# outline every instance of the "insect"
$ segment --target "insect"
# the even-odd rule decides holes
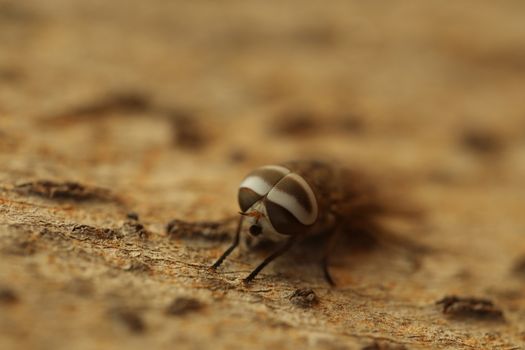
[[[328,255],[334,243],[345,207],[344,203],[353,192],[347,184],[352,182],[345,181],[345,174],[343,170],[325,163],[317,161],[293,161],[277,165],[270,165],[257,168],[246,176],[239,186],[238,199],[240,210],[240,218],[233,242],[229,247],[212,266],[213,270],[217,269],[239,244],[243,223],[248,222],[249,226],[248,233],[253,236],[263,236],[284,242],[277,249],[263,260],[244,280],[245,284],[251,282],[265,266],[286,252],[299,240],[312,235],[323,235],[327,238],[325,250],[322,260],[322,266],[325,278],[333,286],[334,282],[328,270]]]

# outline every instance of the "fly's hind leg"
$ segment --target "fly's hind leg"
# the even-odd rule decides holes
[[[340,235],[341,230],[339,226],[336,226],[332,231],[328,233],[329,237],[327,239],[324,249],[323,257],[321,261],[322,270],[323,270],[324,277],[328,283],[332,286],[336,286],[336,285],[330,273],[329,268],[329,259],[331,254],[334,250],[336,241],[337,241]]]

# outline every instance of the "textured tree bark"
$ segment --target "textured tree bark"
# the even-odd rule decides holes
[[[525,125],[523,121],[523,47],[522,2],[501,7],[488,3],[461,3],[443,7],[442,1],[374,4],[340,1],[330,7],[287,1],[278,5],[261,4],[172,2],[34,0],[21,2],[0,1],[0,349],[133,349],[156,348],[220,349],[267,348],[380,349],[519,349],[525,347],[525,251],[524,228]],[[321,266],[323,237],[303,242],[270,264],[248,286],[241,282],[266,254],[265,248],[253,249],[242,232],[242,244],[215,272],[208,269],[232,241],[237,221],[236,189],[245,174],[257,166],[306,157],[331,161],[368,176],[349,178],[359,192],[369,185],[386,196],[357,205],[329,263],[336,287],[326,284]]]

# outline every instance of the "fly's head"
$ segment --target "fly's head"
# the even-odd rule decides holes
[[[308,230],[316,221],[318,217],[318,203],[312,187],[299,175],[282,166],[272,165],[258,168],[252,172],[244,179],[239,188],[238,199],[241,213],[249,223],[249,231],[252,236],[261,236],[273,240],[283,236],[300,234]]]

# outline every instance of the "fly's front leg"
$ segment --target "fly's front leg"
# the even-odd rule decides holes
[[[296,240],[296,236],[291,236],[283,245],[260,263],[243,281],[246,284],[251,282],[258,274],[262,269],[272,261],[283,254],[287,251],[292,247]]]
[[[212,270],[216,270],[238,245],[240,240],[240,236],[242,225],[245,216],[241,216],[238,225],[237,230],[235,235],[234,240],[230,246],[221,256],[210,268]]]

